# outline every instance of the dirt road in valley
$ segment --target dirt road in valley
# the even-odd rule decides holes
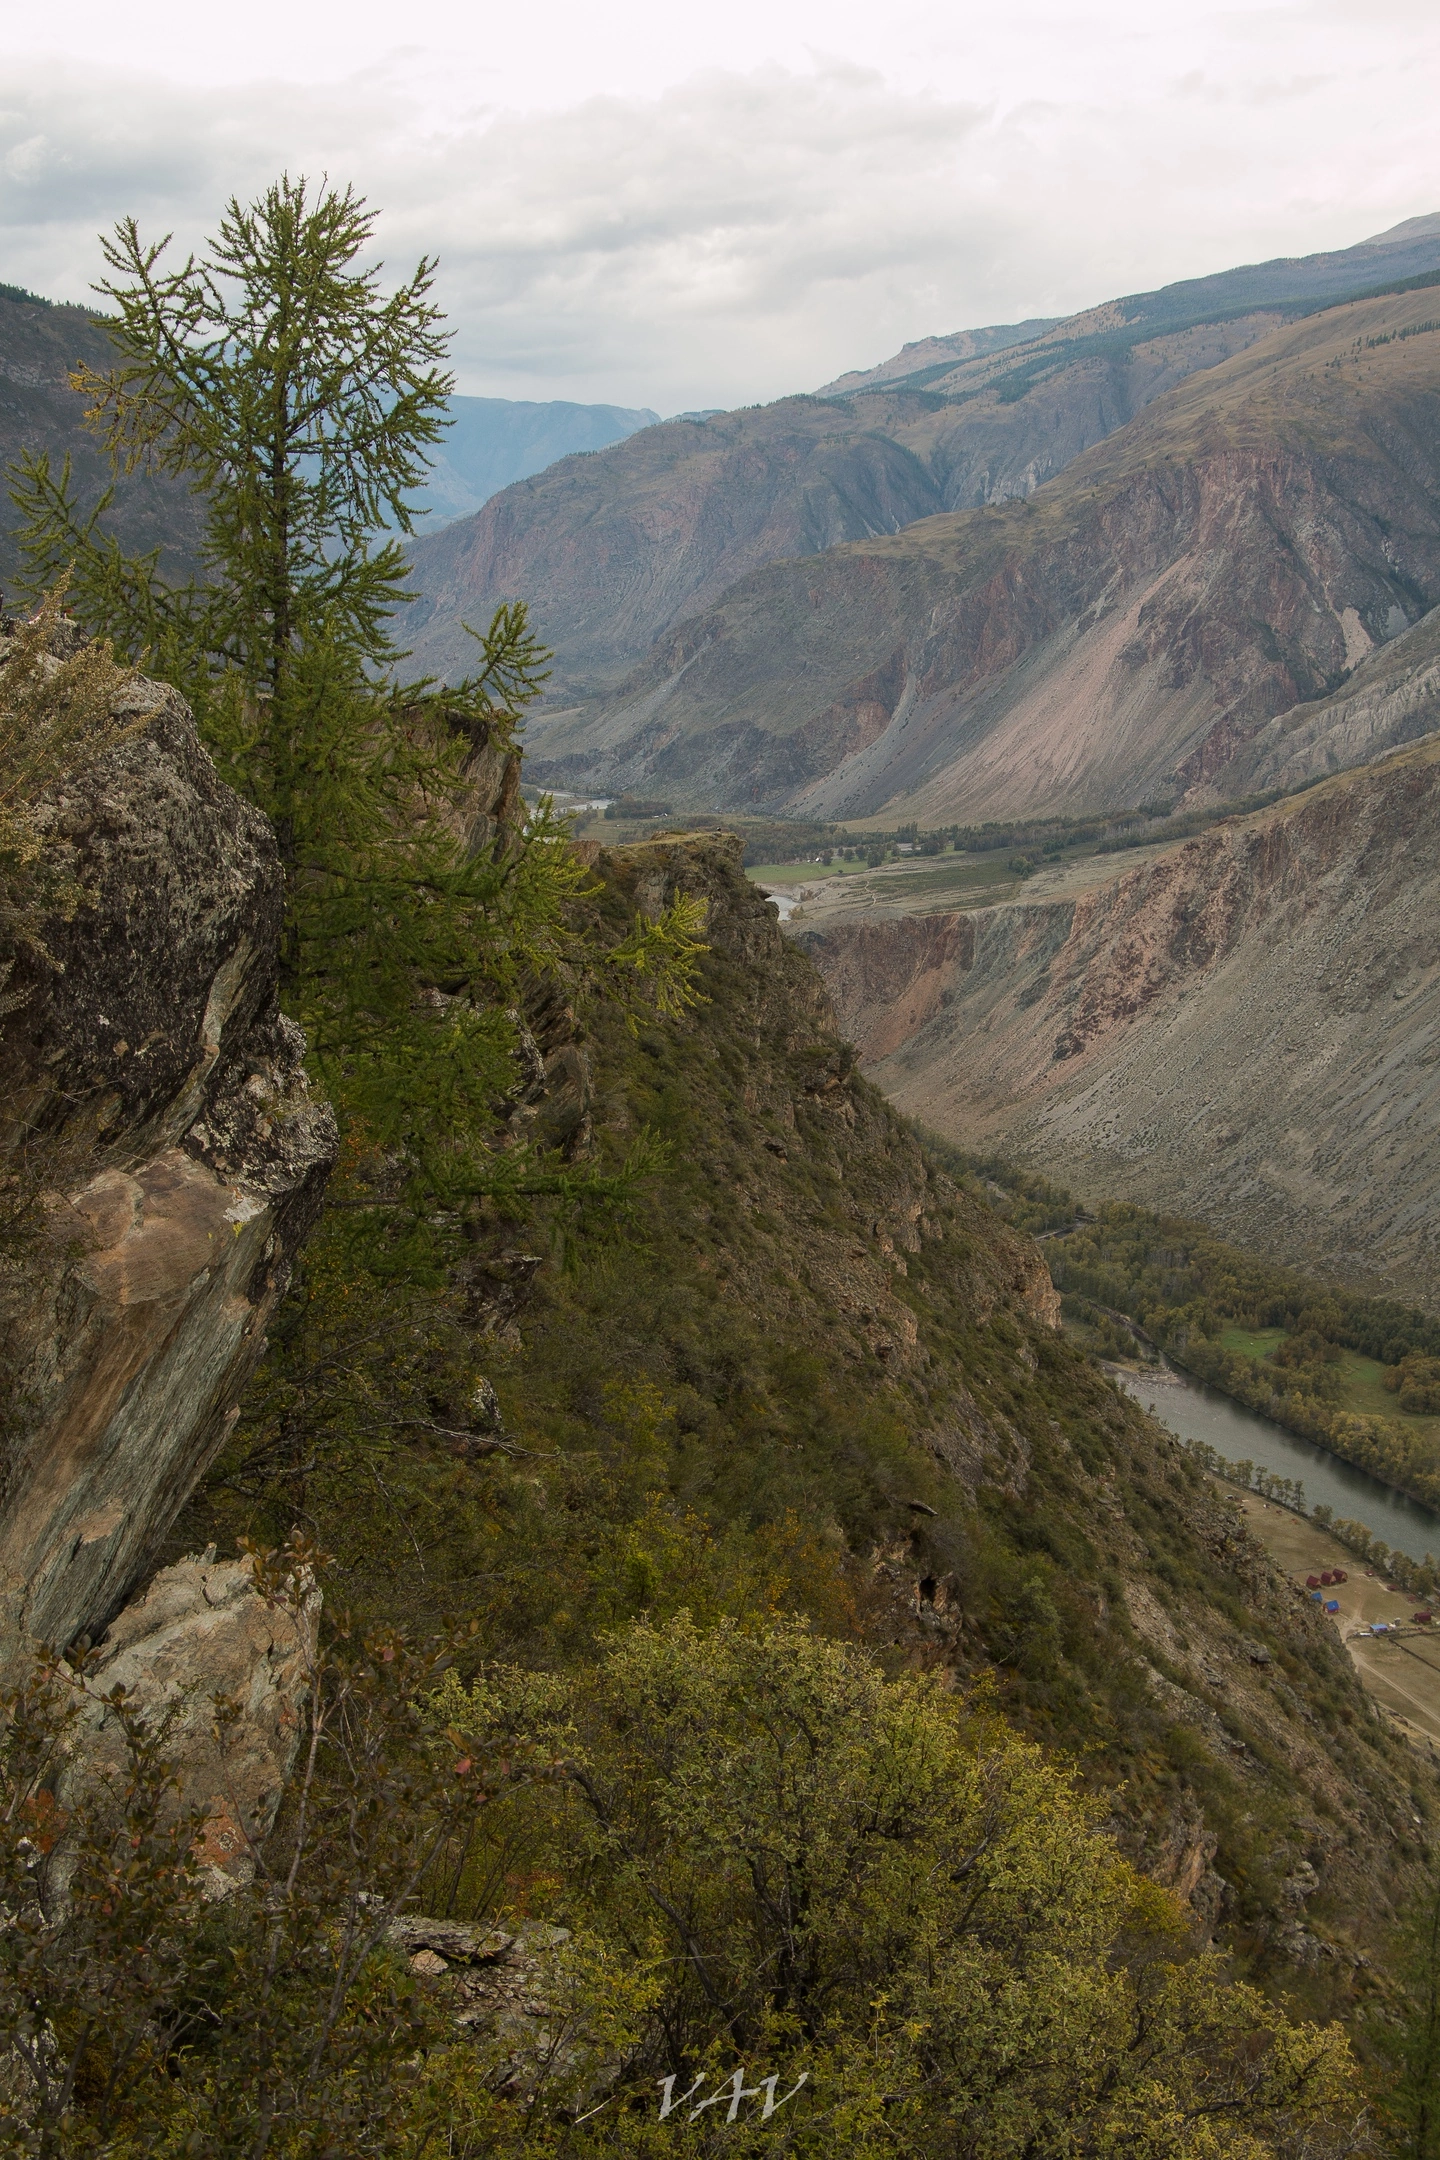
[[[1415,1595],[1385,1588],[1385,1578],[1368,1573],[1362,1560],[1319,1527],[1297,1515],[1228,1486],[1224,1490],[1242,1506],[1251,1530],[1292,1579],[1302,1584],[1308,1574],[1343,1569],[1348,1581],[1325,1592],[1341,1609],[1330,1618],[1338,1628],[1365,1687],[1407,1737],[1433,1760],[1440,1761],[1440,1623],[1433,1634],[1412,1626],[1412,1615],[1425,1606]],[[1364,1635],[1359,1630],[1381,1620],[1402,1624],[1407,1631],[1401,1639]]]

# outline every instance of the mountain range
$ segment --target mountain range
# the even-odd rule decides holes
[[[668,635],[610,696],[553,718],[536,734],[537,776],[564,784],[835,819],[917,820],[922,826],[1239,792],[1235,767],[1248,767],[1252,739],[1295,706],[1330,696],[1360,659],[1440,602],[1440,297],[1425,287],[1288,322],[1178,385],[1032,495],[993,506],[918,520],[901,531],[762,566]]]
[[[1294,704],[1328,694],[1357,656],[1422,613],[1436,595],[1425,563],[1396,572],[1375,519],[1423,532],[1431,512],[1411,448],[1428,440],[1427,414],[1386,401],[1424,396],[1421,328],[1436,312],[1440,216],[1430,216],[1341,252],[1260,265],[1112,302],[1071,319],[932,339],[810,397],[648,429],[592,459],[562,461],[413,549],[422,597],[406,625],[425,667],[441,674],[461,661],[460,619],[523,593],[556,656],[555,691],[532,735],[532,771],[557,785],[664,795],[680,804],[847,818],[1007,814],[1057,800],[1076,809],[1219,780],[1217,726],[1237,744]],[[1231,581],[1222,531],[1248,561],[1247,518],[1265,530],[1276,516],[1335,526],[1326,560],[1338,581],[1329,634],[1297,619],[1295,651],[1279,657],[1239,619],[1228,628],[1214,614]],[[982,744],[1016,707],[1086,694],[1073,675],[1097,667],[1128,714],[1137,694],[1129,617],[1144,614],[1149,673],[1131,741],[1105,723],[1106,757],[1055,763],[1042,746],[1018,772],[1002,727],[989,768]],[[1206,651],[1173,652],[1174,617]],[[1316,564],[1296,579],[1308,611]],[[1093,637],[1102,618],[1122,663]],[[1200,579],[1192,607],[1182,558]],[[1384,285],[1386,300],[1346,300]]]

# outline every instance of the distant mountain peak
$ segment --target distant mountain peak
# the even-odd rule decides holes
[[[556,400],[538,401],[459,395],[450,399],[450,425],[434,450],[426,481],[413,497],[412,510],[423,519],[427,535],[478,511],[490,498],[511,484],[540,472],[565,456],[602,449],[658,422],[654,410]]]

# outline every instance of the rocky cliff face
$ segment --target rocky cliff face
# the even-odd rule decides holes
[[[1335,693],[1358,663],[1440,601],[1440,340],[1430,291],[1343,307],[1281,330],[1184,382],[1022,504],[924,520],[898,534],[759,570],[656,647],[648,663],[597,709],[554,721],[538,742],[537,775],[555,782],[847,819],[881,813],[928,823],[1135,804],[1155,795],[1234,793],[1251,769],[1249,745],[1282,714]]]
[[[0,1497],[0,1658],[38,1641],[61,1648],[78,1635],[98,1636],[150,1571],[171,1521],[220,1444],[324,1185],[336,1143],[330,1111],[310,1098],[302,1067],[303,1039],[275,1004],[281,883],[273,835],[265,821],[218,781],[182,700],[161,685],[139,683],[127,693],[137,732],[49,801],[52,829],[70,841],[92,903],[46,932],[54,964],[30,955],[15,970],[0,1052],[1,1145],[7,1170],[40,1185],[41,1228],[22,1282],[7,1286],[10,1404]]]
[[[1226,771],[1226,782],[1238,794],[1256,794],[1274,789],[1292,790],[1338,770],[1358,766],[1440,729],[1440,609],[1434,609],[1411,627],[1360,661],[1340,690],[1321,700],[1301,703],[1261,728],[1248,743],[1238,748]]]
[[[1097,882],[1078,897],[824,931],[806,939],[873,1074],[901,1106],[962,1144],[1003,1143],[1091,1197],[1123,1197],[1195,1215],[1273,1257],[1384,1285],[1428,1305],[1434,1303],[1440,1115],[1435,1046],[1440,1037],[1440,745],[1433,739],[1249,818],[1225,823],[1153,861]]]

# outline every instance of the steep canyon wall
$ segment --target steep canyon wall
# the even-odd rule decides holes
[[[844,924],[804,936],[870,1073],[905,1111],[965,1146],[997,1145],[1052,1172],[1089,1198],[1121,1197],[1192,1214],[1274,1257],[1377,1283],[1434,1306],[1440,1157],[1440,745],[1434,738],[1251,817],[1227,822],[1145,865],[1097,879],[1080,895],[872,925]]]

